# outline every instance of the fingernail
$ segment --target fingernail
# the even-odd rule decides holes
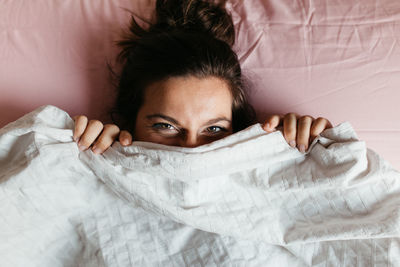
[[[263,124],[262,126],[263,130],[269,132],[270,131],[269,126],[270,128],[270,124],[268,122],[267,124]]]
[[[296,142],[293,140],[292,139],[289,143],[290,146],[294,148],[295,146],[296,148]]]
[[[79,150],[83,151],[87,149],[86,146],[83,145],[79,145]]]
[[[79,138],[78,137],[74,137],[73,140],[76,142],[78,142]]]
[[[304,153],[305,151],[305,145],[303,144],[302,143],[299,147],[300,152]]]

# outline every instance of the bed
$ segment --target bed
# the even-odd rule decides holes
[[[81,153],[72,139],[73,122],[69,115],[82,114],[108,121],[107,110],[111,107],[115,93],[107,69],[107,62],[118,68],[114,60],[118,52],[114,44],[129,21],[130,9],[144,25],[151,20],[154,1],[146,0],[36,0],[2,0],[0,10],[0,256],[2,266],[301,266],[400,266],[400,150],[399,89],[398,64],[400,57],[398,42],[400,22],[400,4],[396,1],[352,0],[348,1],[230,0],[225,4],[232,14],[237,31],[236,50],[250,86],[250,98],[257,111],[260,123],[267,114],[293,112],[328,118],[336,127],[326,130],[314,141],[306,155],[287,145],[280,131],[268,134],[257,124],[228,137],[198,148],[176,148],[141,141],[127,148],[116,143],[102,155],[95,155],[89,150]]]
[[[246,76],[251,83],[250,98],[257,111],[260,123],[268,114],[275,113],[283,114],[290,112],[326,117],[335,125],[347,121],[352,124],[360,138],[398,169],[400,168],[400,121],[399,117],[400,81],[399,69],[400,49],[398,42],[400,34],[400,3],[392,0],[375,1],[371,0],[332,1],[254,0],[250,1],[230,0],[226,4],[233,16],[237,32],[237,41],[235,47]],[[2,0],[0,12],[0,127],[41,105],[50,104],[60,107],[72,115],[83,114],[109,122],[107,112],[113,101],[114,91],[106,63],[115,64],[115,57],[118,51],[113,42],[120,37],[129,20],[129,10],[138,16],[144,24],[152,19],[154,0],[109,0],[87,1],[64,0],[60,1],[46,0],[31,1],[17,0]]]

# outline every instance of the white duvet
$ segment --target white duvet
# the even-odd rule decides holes
[[[144,142],[135,142],[129,147],[123,147],[116,143],[102,155],[95,155],[90,151],[80,152],[72,139],[73,120],[64,111],[52,106],[44,106],[0,130],[0,266],[253,266],[400,266],[400,174],[358,139],[350,124],[346,122],[325,131],[315,140],[305,155],[287,144],[280,131],[268,134],[257,124],[221,140],[196,148],[182,148]]]

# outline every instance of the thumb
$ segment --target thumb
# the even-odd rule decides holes
[[[122,146],[127,146],[132,144],[132,136],[128,131],[122,130],[124,131],[121,131],[119,136],[119,140]]]
[[[268,116],[264,123],[262,127],[265,131],[270,132],[274,131],[274,129],[279,125],[281,121],[282,117],[281,115],[274,114],[276,115],[272,115]]]

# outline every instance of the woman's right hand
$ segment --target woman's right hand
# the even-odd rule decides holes
[[[126,146],[130,145],[132,142],[132,137],[130,133],[126,131],[121,131],[117,125],[113,124],[109,124],[103,125],[102,121],[96,120],[91,120],[89,121],[87,117],[82,115],[78,115],[73,117],[75,124],[73,136],[74,141],[77,142],[79,148],[82,152],[90,147],[95,154],[100,154],[104,152],[119,138],[121,145]]]

